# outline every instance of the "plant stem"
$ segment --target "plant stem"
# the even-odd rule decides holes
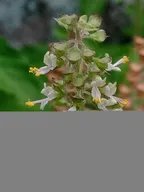
[[[75,32],[74,34],[73,30],[69,30],[68,33],[68,39],[71,40],[75,39]]]
[[[79,63],[79,74],[82,74],[83,70],[83,59],[81,59]]]

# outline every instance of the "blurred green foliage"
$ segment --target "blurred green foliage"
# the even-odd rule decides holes
[[[106,0],[80,0],[80,15],[87,14],[89,16],[94,13],[97,13],[102,14],[102,13],[104,9]]]
[[[25,106],[25,102],[30,98],[32,100],[36,100],[43,97],[44,96],[40,94],[40,92],[43,87],[43,82],[47,81],[46,77],[36,77],[32,74],[29,73],[29,67],[32,66],[39,67],[43,65],[43,57],[46,51],[48,46],[46,45],[38,45],[34,47],[26,47],[21,50],[17,50],[10,47],[7,42],[3,39],[0,39],[0,111],[37,111],[39,110],[39,106],[37,106],[33,108],[29,108]],[[46,107],[45,110],[49,110],[49,107]]]

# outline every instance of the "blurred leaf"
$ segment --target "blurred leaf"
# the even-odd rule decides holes
[[[104,7],[106,0],[80,0],[80,13],[81,15],[85,14],[90,16],[91,14],[95,13],[99,14],[103,12]]]
[[[38,78],[28,72],[29,71],[29,67],[33,65],[37,67],[41,66],[43,62],[43,57],[45,53],[47,50],[46,46],[41,45],[33,47],[26,47],[22,50],[16,50],[10,47],[6,42],[6,41],[0,39],[0,94],[0,100],[1,98],[0,107],[0,111],[37,111],[39,110],[39,106],[37,106],[31,109],[25,106],[25,102],[30,98],[32,100],[36,100],[40,98],[41,98],[45,97],[40,93],[43,87],[43,83],[48,80],[47,79],[46,77],[38,77]],[[44,111],[49,110],[49,106],[44,109],[46,110]]]
[[[61,40],[66,40],[67,38],[67,31],[63,28],[59,26],[55,26],[53,29],[53,34],[56,39]]]

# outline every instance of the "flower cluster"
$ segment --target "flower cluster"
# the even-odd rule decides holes
[[[62,111],[83,111],[89,108],[96,110],[101,110],[106,111],[110,110],[121,111],[123,106],[127,104],[127,100],[116,97],[115,94],[117,90],[117,82],[113,83],[107,82],[106,74],[113,70],[117,71],[121,71],[120,64],[128,62],[128,57],[125,56],[115,63],[113,64],[111,57],[106,53],[103,58],[97,57],[95,51],[91,50],[84,44],[83,39],[87,38],[91,39],[95,41],[102,42],[107,38],[105,31],[99,28],[102,22],[102,18],[98,15],[93,15],[88,18],[86,15],[79,17],[75,14],[70,16],[68,15],[63,15],[62,17],[55,19],[59,25],[65,28],[68,32],[68,34],[72,34],[67,41],[63,42],[53,43],[51,44],[48,52],[44,56],[43,62],[46,65],[38,69],[39,68],[30,68],[29,72],[35,74],[35,76],[48,75],[55,72],[59,73],[59,78],[52,78],[52,81],[49,81],[48,84],[44,83],[44,87],[41,92],[46,98],[40,100],[34,101],[29,101],[25,104],[29,106],[33,106],[36,104],[40,103],[40,109],[43,110],[45,106],[49,103],[53,106],[66,106],[66,110]]]

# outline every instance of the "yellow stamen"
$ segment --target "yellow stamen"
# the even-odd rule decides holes
[[[102,101],[102,99],[100,98],[93,98],[93,102],[96,103],[101,103]]]
[[[124,64],[128,62],[129,62],[129,60],[127,56],[124,56],[123,58],[123,62]]]
[[[37,71],[39,69],[35,67],[34,66],[34,70]]]
[[[33,102],[29,101],[24,104],[31,107],[33,107],[35,104]]]
[[[41,75],[40,74],[38,71],[38,68],[34,67],[30,67],[29,72],[30,73],[36,74],[34,75],[37,76],[37,77]]]
[[[126,100],[124,100],[119,103],[122,108],[123,106],[128,104],[128,101]]]
[[[39,74],[41,73],[37,72],[36,71],[35,76],[39,77],[41,75]]]
[[[34,72],[34,68],[30,67],[29,72],[32,73]]]

